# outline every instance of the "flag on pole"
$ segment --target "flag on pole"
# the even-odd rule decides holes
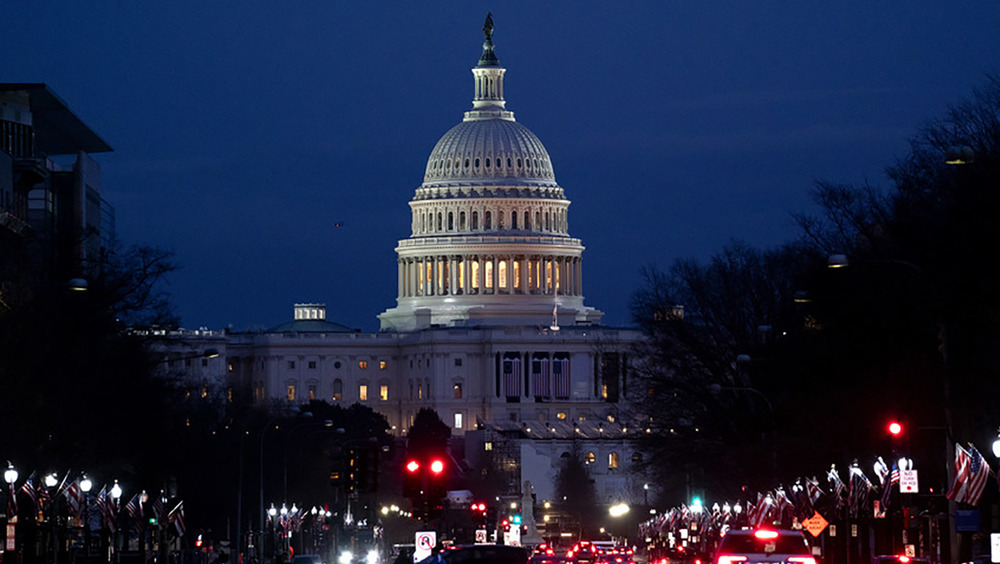
[[[159,496],[155,497],[151,505],[154,517],[156,518],[158,524],[162,527],[166,527],[166,517],[167,517],[163,492],[161,492]]]
[[[38,493],[34,484],[35,472],[33,471],[22,486],[21,491],[31,500],[33,513],[37,513],[39,508],[38,503]]]
[[[878,478],[880,485],[884,486],[889,475],[889,469],[887,465],[884,461],[880,455],[874,464],[874,470],[877,478]]]
[[[141,527],[141,523],[143,514],[142,499],[144,492],[140,493],[136,493],[127,503],[125,508],[127,512],[136,524],[137,528]]]
[[[969,476],[969,468],[971,460],[969,453],[962,448],[960,444],[955,444],[955,473],[954,480],[949,490],[946,494],[946,498],[950,500],[961,501],[962,494]]]
[[[834,465],[832,466],[827,475],[827,477],[831,488],[831,492],[834,499],[834,504],[835,508],[839,509],[845,506],[845,494],[847,489]]]
[[[961,499],[956,501],[961,501],[974,506],[978,504],[983,493],[990,471],[990,467],[979,452],[974,446],[970,445],[969,450],[970,459],[969,464],[969,476]]]
[[[83,493],[80,487],[80,480],[74,480],[65,488],[63,492],[67,502],[67,506],[72,515],[77,516],[82,516],[83,498]]]
[[[806,480],[806,489],[810,503],[811,503],[814,508],[816,504],[823,492],[819,486],[818,480],[815,476]]]
[[[883,486],[883,489],[880,502],[883,510],[888,510],[893,486],[898,483],[900,479],[900,475],[897,463],[894,462],[887,480]]]
[[[186,530],[183,501],[180,501],[175,508],[170,511],[167,518],[169,523],[173,524],[178,536],[183,536]]]

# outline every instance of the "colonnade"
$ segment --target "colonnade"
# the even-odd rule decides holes
[[[582,295],[582,258],[576,256],[507,255],[435,255],[420,257],[401,257],[398,262],[398,295],[402,298],[408,297],[454,295],[521,294],[558,295],[577,296]]]

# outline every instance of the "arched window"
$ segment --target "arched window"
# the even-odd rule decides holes
[[[634,452],[631,457],[631,461],[636,464],[641,463],[643,459],[642,454],[639,452]]]
[[[443,226],[443,216],[441,212],[438,212],[437,215],[437,228],[436,226],[437,231],[441,231]]]
[[[342,380],[338,378],[333,381],[333,401],[341,401],[343,398],[343,384]]]
[[[517,229],[518,227],[518,216],[516,211],[515,211],[511,213],[511,228],[513,229]]]
[[[487,211],[485,212],[484,223],[484,230],[488,230],[492,229],[492,215],[491,211]]]
[[[617,469],[619,466],[619,454],[616,452],[611,452],[608,456],[608,469]]]
[[[530,213],[526,210],[523,215],[523,228],[526,230],[530,230],[531,226],[530,219]]]
[[[464,211],[460,212],[459,221],[459,229],[463,231],[467,230],[466,229],[466,213],[467,212]]]
[[[479,215],[478,211],[473,211],[471,220],[471,230],[475,231],[479,229]]]
[[[453,231],[454,229],[454,213],[452,212],[448,212],[448,217],[447,215],[448,220],[447,223],[448,227],[448,231]]]
[[[585,454],[584,459],[584,461],[586,465],[592,464],[596,462],[596,457],[594,452],[590,451],[589,451]]]

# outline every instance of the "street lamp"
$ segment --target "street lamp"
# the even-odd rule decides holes
[[[89,508],[89,493],[93,486],[92,482],[85,474],[80,481],[80,489],[83,493],[83,524],[84,546],[84,551],[85,557],[89,558],[90,552],[90,531]]]
[[[120,506],[120,500],[123,492],[116,479],[110,491],[112,498],[112,510],[115,520],[117,520]],[[113,535],[112,540],[113,550],[115,557],[115,562],[120,562],[119,539],[118,526],[116,521],[111,534]]]
[[[8,466],[4,473],[4,479],[8,484],[8,491],[7,518],[8,525],[7,529],[11,536],[7,539],[6,546],[7,550],[16,550],[16,533],[17,515],[16,492],[14,485],[18,477],[18,472],[9,461]]]

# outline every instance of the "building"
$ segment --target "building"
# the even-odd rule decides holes
[[[31,83],[18,84],[2,83],[0,87],[0,235],[0,246],[8,277],[27,274],[48,285],[82,284],[89,271],[100,267],[105,253],[114,237],[114,210],[101,196],[100,167],[89,155],[113,150],[99,136],[81,121],[47,85]]]
[[[293,320],[259,333],[177,332],[167,356],[186,357],[199,348],[218,348],[220,359],[204,359],[193,375],[197,378],[218,378],[231,387],[234,401],[299,404],[315,399],[347,404],[360,402],[385,415],[397,436],[403,436],[420,408],[433,407],[464,445],[465,460],[473,462],[501,443],[514,469],[505,485],[513,496],[531,481],[538,499],[552,499],[554,479],[561,459],[578,447],[592,467],[599,501],[642,500],[642,481],[629,468],[640,459],[634,440],[647,423],[628,406],[636,391],[630,379],[628,350],[641,337],[637,330],[601,326],[601,312],[584,304],[582,242],[569,234],[569,200],[555,179],[553,163],[542,142],[505,107],[504,76],[492,42],[492,22],[488,18],[482,55],[473,70],[473,103],[461,122],[442,136],[429,156],[423,180],[409,204],[412,214],[409,237],[397,244],[397,305],[380,314],[381,331],[365,334],[328,320],[325,304],[295,304]]]

